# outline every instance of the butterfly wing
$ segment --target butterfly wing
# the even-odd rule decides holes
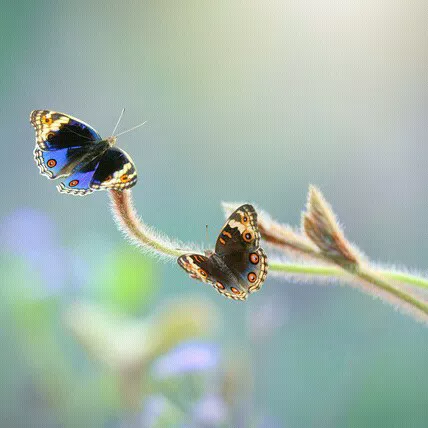
[[[41,150],[37,145],[34,151],[34,158],[41,174],[46,176],[51,179],[54,179],[62,176],[66,176],[71,173],[77,162],[85,157],[85,149],[81,147],[71,147],[62,149],[45,151]]]
[[[251,293],[259,290],[266,279],[268,268],[267,257],[262,248],[257,248],[259,249],[249,251],[230,253],[222,257],[222,259],[232,273],[238,280],[242,289]]]
[[[245,300],[247,296],[246,290],[242,288],[241,284],[237,280],[235,276],[231,274],[227,267],[222,265],[220,260],[216,256],[215,254],[209,257],[198,254],[186,254],[178,258],[178,263],[190,276],[190,277],[212,285],[218,292],[231,299],[238,300]]]
[[[268,268],[267,258],[263,250],[259,247],[260,239],[260,234],[257,224],[257,213],[252,205],[246,204],[241,206],[233,212],[222,229],[216,243],[215,252],[222,260],[227,267],[239,281],[242,288],[250,293],[258,290],[262,285],[266,277]]]
[[[96,170],[90,187],[95,190],[107,189],[122,190],[133,187],[137,182],[137,174],[135,166],[130,156],[124,151],[116,147],[114,147],[109,149],[102,155],[98,166]]]
[[[62,113],[46,110],[33,110],[30,115],[30,121],[36,132],[36,145],[42,150],[54,150],[72,147],[80,147],[98,141],[102,140],[101,136],[91,127],[87,124],[71,116]]]
[[[248,204],[245,204],[236,209],[227,220],[220,233],[215,246],[215,253],[220,256],[237,252],[256,250],[259,246],[260,236],[257,225],[257,214],[253,206]]]
[[[74,195],[83,196],[91,193],[95,190],[91,187],[97,168],[100,162],[100,156],[87,163],[81,165],[70,175],[62,182],[57,186],[58,192],[65,193]]]

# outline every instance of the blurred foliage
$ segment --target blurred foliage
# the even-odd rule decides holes
[[[118,248],[115,248],[103,261],[102,265],[97,267],[94,277],[94,282],[98,285],[97,289],[99,294],[98,299],[102,302],[126,313],[138,314],[152,302],[156,287],[160,280],[158,271],[153,260],[142,256],[137,249],[130,246],[123,245]]]
[[[239,382],[223,366],[219,348],[211,342],[220,324],[218,311],[209,300],[194,296],[170,300],[155,308],[149,304],[156,293],[159,275],[157,266],[133,250],[126,247],[113,248],[83,286],[93,302],[70,298],[73,294],[64,293],[64,286],[46,288],[42,276],[50,270],[34,268],[32,252],[21,251],[24,245],[10,245],[10,252],[0,255],[0,269],[3,273],[3,279],[12,286],[2,289],[5,305],[4,320],[15,332],[14,345],[23,357],[21,364],[29,375],[26,386],[35,393],[28,398],[39,414],[39,421],[33,420],[32,426],[98,426],[137,427],[192,426],[223,427],[231,425],[244,428],[237,400],[231,399],[227,392],[232,389],[243,397],[249,394],[237,390]],[[44,258],[49,259],[50,251],[63,252],[60,243],[45,249]],[[29,212],[31,218],[43,218],[34,213]],[[66,254],[73,257],[73,250],[69,249]],[[42,403],[33,402],[36,396]],[[14,424],[19,423],[13,415]]]

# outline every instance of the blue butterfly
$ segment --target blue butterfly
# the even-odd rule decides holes
[[[109,189],[122,190],[130,188],[137,183],[137,173],[131,157],[125,151],[113,146],[117,143],[115,136],[104,139],[89,125],[71,116],[65,114],[47,110],[33,110],[30,115],[30,121],[36,132],[36,146],[34,150],[34,157],[41,173],[51,179],[66,177],[57,187],[60,192],[76,195],[86,195],[96,190]]]

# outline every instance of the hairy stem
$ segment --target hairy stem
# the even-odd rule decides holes
[[[360,268],[356,274],[361,280],[368,282],[390,294],[396,298],[406,303],[412,307],[420,310],[423,314],[428,315],[428,306],[425,302],[409,293],[403,290],[396,287],[385,280],[375,272],[371,271],[370,269]]]
[[[131,190],[120,191],[110,190],[110,195],[112,206],[112,211],[115,219],[120,229],[124,232],[127,237],[144,250],[167,258],[177,258],[183,254],[190,252],[196,251],[190,248],[186,250],[178,248],[180,244],[160,235],[151,228],[145,225],[141,218],[137,214],[133,204]]]
[[[337,266],[324,266],[303,264],[285,263],[272,261],[268,263],[270,271],[280,272],[291,275],[295,274],[299,275],[318,276],[322,277],[343,278],[350,275],[344,270]],[[423,289],[428,289],[428,279],[403,272],[383,270],[383,269],[373,270],[374,273],[382,276],[388,279],[417,287]]]
[[[325,266],[302,264],[277,262],[269,262],[269,270],[281,273],[290,274],[326,277],[330,277],[339,279],[344,278],[350,275],[348,272],[337,266]],[[379,269],[371,272],[391,280],[403,283],[427,290],[428,288],[428,279],[403,272],[383,270]]]
[[[317,276],[332,279],[332,278],[347,281],[354,285],[358,284],[358,288],[372,295],[383,298],[383,300],[388,301],[397,308],[401,308],[414,315],[416,319],[427,322],[428,312],[428,304],[418,296],[400,287],[398,283],[411,285],[424,289],[428,289],[428,280],[424,278],[419,277],[400,272],[381,270],[372,270],[368,267],[360,266],[353,272],[348,271],[338,266],[317,266],[270,262],[270,270],[286,274],[303,276]]]

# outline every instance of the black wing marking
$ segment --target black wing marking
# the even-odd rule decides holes
[[[116,147],[108,149],[101,157],[91,183],[91,188],[95,190],[108,189],[123,190],[133,187],[137,182],[137,174],[135,166],[130,156],[124,151]]]

